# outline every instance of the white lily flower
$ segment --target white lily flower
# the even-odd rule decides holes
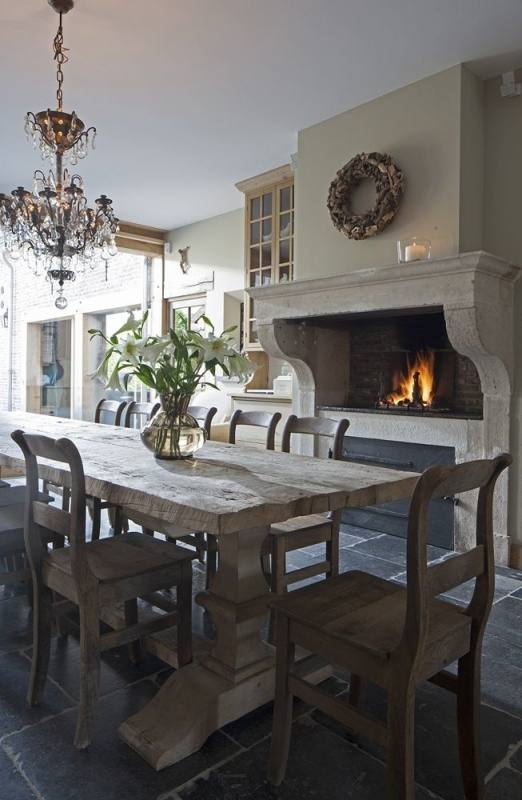
[[[152,366],[155,366],[159,358],[169,347],[171,343],[169,337],[163,337],[156,341],[145,344],[140,348],[140,352],[142,359]]]
[[[110,390],[114,390],[118,391],[123,389],[118,368],[120,361],[118,361],[115,366],[106,384],[106,388]]]
[[[127,339],[120,343],[119,347],[122,359],[129,362],[134,365],[138,364],[145,342],[143,339],[138,339],[128,335]]]

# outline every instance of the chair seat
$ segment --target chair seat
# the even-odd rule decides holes
[[[128,533],[122,535],[92,542],[86,545],[88,564],[93,574],[100,583],[117,581],[162,570],[174,564],[193,559],[194,555],[191,551],[138,533]],[[72,575],[71,548],[61,548],[54,550],[43,559],[44,571],[56,569],[68,576]]]
[[[324,639],[335,640],[336,646],[342,653],[343,642],[348,648],[363,650],[380,661],[387,662],[399,643],[404,630],[407,598],[406,589],[400,585],[360,571],[350,571],[328,581],[306,587],[269,601],[273,607],[284,612],[290,619],[320,633]],[[429,626],[425,652],[438,653],[443,662],[447,664],[459,657],[461,649],[468,647],[471,627],[471,618],[453,605],[433,598],[429,610]],[[420,672],[430,671],[431,666],[425,665]]]

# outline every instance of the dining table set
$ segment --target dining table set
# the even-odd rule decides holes
[[[333,662],[332,642],[339,642],[340,661],[356,665],[348,710],[339,714],[345,724],[361,722],[356,696],[365,683],[357,678],[366,670],[372,679],[392,688],[386,670],[403,658],[415,683],[421,649],[431,645],[443,658],[422,666],[423,678],[437,680],[458,693],[458,678],[440,677],[446,658],[462,660],[473,645],[472,617],[452,611],[444,602],[431,611],[431,597],[472,576],[491,573],[487,503],[492,501],[492,484],[507,462],[481,461],[461,472],[416,473],[352,462],[343,458],[325,458],[210,440],[190,459],[161,460],[144,449],[138,429],[20,412],[1,412],[0,417],[0,468],[25,473],[30,500],[25,510],[39,535],[51,531],[64,537],[40,563],[46,591],[39,597],[66,597],[80,607],[80,625],[99,627],[96,618],[89,623],[89,592],[98,593],[103,611],[98,615],[115,630],[107,634],[110,646],[132,642],[116,620],[121,611],[125,622],[134,624],[140,644],[176,668],[146,705],[119,725],[119,736],[157,771],[196,752],[213,732],[274,699],[276,693],[275,741],[278,754],[271,756],[270,779],[277,784],[282,780],[290,733],[285,732],[289,696],[293,694],[314,697],[302,678],[307,674],[312,686],[325,677],[325,663],[312,654],[320,652]],[[280,529],[292,535],[291,521],[319,515],[330,524],[347,507],[375,506],[413,497],[410,515],[417,515],[420,542],[408,547],[408,589],[353,573],[353,588],[340,576],[275,596],[276,629],[266,625],[273,593],[267,574],[267,541],[271,531]],[[166,611],[151,601],[152,631],[139,628],[133,597],[148,599],[144,573],[152,588],[168,589],[165,567],[187,561],[187,550],[168,540],[182,540],[185,532],[203,532],[217,541],[217,571],[195,599],[212,620],[215,637],[207,639],[186,631],[188,617],[178,616],[178,628],[163,630]],[[458,568],[439,565],[433,574],[422,565],[427,543],[422,514],[430,496],[443,492],[455,494],[478,487],[484,496],[476,548],[448,562],[461,562]],[[116,512],[122,533],[85,544],[85,507],[95,499]],[[37,697],[43,686],[38,659],[45,663],[45,618],[39,655],[34,656],[30,696]],[[390,733],[373,723],[362,723],[364,731],[375,735],[381,744],[390,744]],[[402,630],[405,621],[418,653],[409,663]],[[397,627],[397,638],[384,649],[374,641],[379,622],[384,639]],[[69,504],[41,494],[42,481],[46,487],[60,487]],[[123,572],[128,552],[138,559],[140,571]],[[303,617],[323,619],[311,635],[305,631]],[[32,570],[41,557],[41,539],[29,554]],[[414,590],[420,619],[412,618]],[[379,605],[378,617],[369,617],[371,603]],[[295,663],[296,678],[286,674],[287,665]],[[399,704],[411,688],[409,684],[396,699]],[[44,619],[52,604],[37,610]],[[182,624],[189,639],[189,650],[183,641]],[[341,636],[339,619],[349,620]],[[103,650],[103,635],[92,639]],[[87,559],[82,556],[84,546],[92,548]],[[276,645],[279,663],[276,682]]]

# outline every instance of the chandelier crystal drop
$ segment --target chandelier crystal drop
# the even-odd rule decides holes
[[[68,113],[63,110],[63,65],[68,61],[67,50],[63,45],[62,16],[73,8],[73,0],[47,0],[59,16],[59,27],[53,43],[54,57],[57,67],[57,109],[26,114],[25,130],[34,147],[39,149],[42,158],[50,160],[55,167],[46,174],[41,170],[35,171],[32,192],[21,185],[8,195],[0,194],[0,230],[6,249],[12,259],[24,259],[32,268],[36,276],[43,273],[51,284],[51,290],[57,287],[56,308],[63,309],[68,305],[64,294],[64,283],[75,280],[79,272],[103,262],[107,273],[108,262],[117,253],[116,240],[119,220],[115,217],[111,199],[103,194],[95,201],[94,208],[90,208],[84,193],[82,176],[70,173],[66,165],[74,166],[88,154],[89,148],[94,149],[97,128],[87,127],[75,112]]]

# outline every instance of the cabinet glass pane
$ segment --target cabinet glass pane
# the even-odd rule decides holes
[[[260,219],[261,197],[256,197],[251,200],[250,207],[250,216],[252,220]]]
[[[264,270],[262,272],[262,285],[265,286],[269,285],[271,282],[272,273],[271,272],[271,267],[270,269]]]
[[[292,216],[290,213],[280,214],[279,234],[280,238],[285,238],[291,236],[293,232],[292,229]]]
[[[289,265],[285,266],[283,266],[279,268],[279,281],[282,282],[288,282],[290,279],[291,273],[291,269]]]
[[[272,218],[267,218],[262,223],[262,234],[263,242],[270,242],[272,234]]]
[[[260,239],[260,222],[255,222],[250,224],[250,243],[255,244],[259,243]]]
[[[272,192],[264,194],[262,199],[263,217],[270,216],[272,213]]]
[[[255,320],[251,320],[249,326],[249,339],[250,343],[257,343],[258,341],[257,330],[257,325]]]
[[[272,263],[272,248],[271,244],[262,244],[262,267],[270,267]]]
[[[259,268],[260,264],[260,260],[259,247],[255,246],[250,248],[250,269],[254,269]]]
[[[281,212],[288,211],[292,208],[292,187],[286,187],[280,190],[280,208]]]
[[[279,242],[279,263],[288,263],[290,260],[290,239],[286,239]]]
[[[249,274],[251,275],[250,276],[249,281],[250,287],[257,287],[261,285],[261,275],[260,271],[254,271]]]

